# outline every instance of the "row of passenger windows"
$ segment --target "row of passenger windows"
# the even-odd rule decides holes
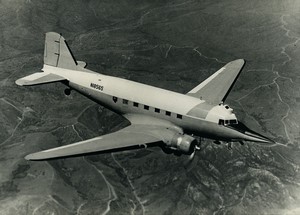
[[[154,112],[157,113],[161,113],[161,109],[157,108],[154,108]],[[167,116],[171,116],[173,114],[169,111],[165,111],[165,115]],[[133,102],[133,106],[135,107],[139,107],[140,104],[136,102]],[[122,103],[128,105],[129,101],[125,99],[123,99]],[[145,110],[149,110],[151,108],[147,105],[143,105]],[[182,115],[180,114],[176,114],[176,116],[178,119],[182,119]]]

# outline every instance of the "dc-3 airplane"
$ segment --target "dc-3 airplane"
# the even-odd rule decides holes
[[[233,109],[224,103],[230,91],[238,77],[245,63],[243,59],[238,59],[227,64],[186,94],[182,94],[135,82],[94,72],[85,68],[87,63],[75,60],[64,38],[59,33],[48,32],[45,39],[44,62],[42,72],[35,73],[17,80],[16,84],[21,86],[42,84],[54,82],[61,82],[68,86],[64,93],[68,95],[72,89],[123,116],[129,120],[130,125],[116,132],[71,144],[42,151],[27,155],[24,159],[31,160],[41,160],[72,156],[106,151],[127,149],[136,146],[150,146],[158,141],[165,152],[177,154],[186,154],[193,157],[200,144],[195,136],[212,139],[217,143],[223,142],[230,143],[247,141],[265,143],[274,143],[273,141],[249,129],[242,123],[238,121]]]

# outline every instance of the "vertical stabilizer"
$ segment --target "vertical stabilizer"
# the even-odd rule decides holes
[[[49,32],[47,33],[46,34],[45,44],[44,57],[44,64],[51,66],[67,69],[77,70],[77,62],[73,56],[65,40],[60,34],[53,32]]]

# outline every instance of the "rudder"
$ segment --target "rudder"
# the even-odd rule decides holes
[[[55,32],[50,32],[46,33],[45,43],[44,56],[44,64],[51,66],[56,67],[67,69],[77,70],[77,62],[74,57],[65,40],[61,35]]]
[[[76,61],[64,38],[60,34],[53,32],[46,33],[44,55],[44,68],[41,70],[44,72],[38,72],[19,79],[15,81],[16,84],[22,86],[27,86],[61,81],[68,80],[68,79],[64,74],[59,68],[71,70],[79,70],[81,71],[92,72],[84,69],[87,63],[80,61]]]

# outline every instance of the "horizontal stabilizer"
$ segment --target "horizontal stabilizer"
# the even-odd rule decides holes
[[[48,83],[55,82],[59,81],[66,80],[65,78],[55,74],[43,72],[38,72],[40,73],[35,73],[25,77],[18,79],[15,83],[20,86],[43,84]]]

